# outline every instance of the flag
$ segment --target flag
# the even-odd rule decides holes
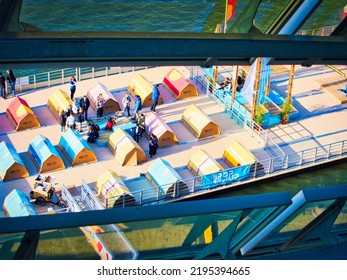
[[[225,21],[227,22],[231,20],[234,16],[235,15],[235,11],[236,1],[238,0],[226,0],[226,4],[225,17]]]

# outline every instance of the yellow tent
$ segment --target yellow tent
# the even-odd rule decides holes
[[[217,124],[213,122],[210,118],[197,107],[193,104],[192,104],[185,110],[181,118],[181,121],[187,128],[189,130],[193,133],[195,137],[199,139],[208,137],[218,135],[220,134],[220,130]]]
[[[144,106],[148,106],[152,105],[153,101],[151,100],[152,96],[153,86],[146,78],[141,75],[137,75],[130,83],[128,87],[128,90],[133,96],[138,95],[141,97],[142,105]],[[159,97],[158,104],[163,103],[161,94]]]
[[[250,164],[251,166],[258,162],[257,158],[247,149],[240,143],[239,142],[235,140],[227,148],[224,152],[223,155],[223,159],[229,166],[233,167],[245,165]]]
[[[115,207],[132,206],[136,205],[136,202],[130,191],[125,184],[118,174],[109,169],[108,169],[97,178],[94,188],[100,201],[103,203],[106,208]]]
[[[122,166],[127,165],[138,165],[139,163],[146,162],[146,157],[145,153],[141,148],[137,142],[126,132],[120,128],[117,128],[110,136],[108,146]]]
[[[217,161],[203,150],[201,149],[200,149],[190,158],[187,166],[189,170],[191,170],[193,174],[201,176],[221,171],[223,168]]]
[[[59,89],[49,97],[47,105],[50,110],[55,117],[57,119],[58,119],[59,111],[63,109],[67,111],[69,105],[73,105],[71,100],[69,96],[66,93],[66,92],[60,89]]]

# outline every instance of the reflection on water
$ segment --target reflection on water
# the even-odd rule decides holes
[[[303,173],[295,176],[291,175],[287,177],[280,179],[259,183],[254,183],[250,185],[244,187],[237,190],[233,190],[226,194],[220,196],[236,196],[254,194],[287,191],[293,196],[303,189],[341,185],[347,184],[347,175],[346,171],[347,167],[347,163],[342,163],[335,165],[321,168],[316,170]]]

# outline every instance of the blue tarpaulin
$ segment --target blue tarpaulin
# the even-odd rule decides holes
[[[42,172],[54,170],[64,168],[64,164],[61,157],[56,149],[52,144],[49,139],[41,135],[37,135],[32,141],[29,145],[28,150],[33,159],[36,163],[38,167],[40,172]]]
[[[163,193],[167,194],[169,192],[170,188],[174,188],[175,184],[183,181],[181,177],[177,172],[167,161],[160,158],[158,158],[150,167],[148,170],[147,174],[160,189]],[[180,185],[181,189],[184,185]]]
[[[86,140],[84,140],[80,134],[74,130],[70,129],[64,133],[61,137],[59,143],[62,148],[66,153],[71,160],[72,161],[72,165],[85,163],[88,162],[95,161],[97,160],[95,155],[91,148],[88,144]]]
[[[15,178],[19,178],[28,176],[28,173],[24,164],[22,160],[18,154],[15,148],[9,143],[2,141],[0,144],[0,171],[1,179],[5,181],[10,180]]]
[[[14,189],[5,197],[4,201],[3,208],[7,216],[12,217],[26,216],[35,215],[37,214],[34,208],[29,199],[23,192],[16,189]]]

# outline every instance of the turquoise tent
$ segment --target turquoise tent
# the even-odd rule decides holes
[[[70,159],[72,165],[76,165],[91,162],[97,161],[96,157],[90,146],[88,145],[87,141],[83,139],[81,135],[73,129],[70,129],[62,135],[60,139],[59,144],[63,151]]]
[[[28,172],[22,160],[17,152],[14,147],[10,144],[3,141],[0,144],[0,176],[3,181],[8,181],[17,178],[21,178],[29,176]]]
[[[26,216],[35,215],[37,214],[35,210],[28,197],[21,191],[14,189],[5,197],[3,207],[3,209],[8,217],[13,217]]]
[[[61,157],[56,149],[52,144],[49,139],[41,135],[37,135],[32,141],[29,145],[28,152],[37,167],[39,172],[43,172],[61,169],[66,168]]]
[[[147,176],[151,182],[159,188],[164,194],[172,196],[176,196],[180,194],[187,191],[188,189],[187,185],[183,182],[181,177],[173,167],[165,160],[158,158],[150,167],[147,172]],[[177,184],[178,189],[174,189]]]

